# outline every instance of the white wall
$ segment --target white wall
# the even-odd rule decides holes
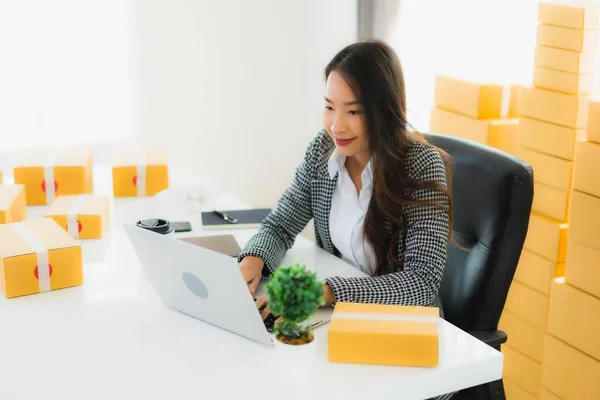
[[[288,185],[309,141],[321,127],[324,83],[323,70],[332,56],[344,46],[356,40],[356,0],[289,0],[233,1],[136,0],[136,57],[138,125],[143,138],[168,146],[172,163],[189,167],[202,178],[219,180],[221,187],[255,206],[274,206],[281,193]]]

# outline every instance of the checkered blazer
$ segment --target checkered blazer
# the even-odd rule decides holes
[[[406,205],[405,212],[408,225],[406,241],[400,236],[397,243],[400,258],[403,262],[403,270],[372,277],[333,277],[326,279],[334,293],[336,301],[428,306],[438,306],[443,315],[439,293],[440,284],[446,262],[449,233],[449,217],[447,212],[437,207],[418,205]],[[297,235],[304,229],[310,220],[314,218],[316,244],[332,254],[341,256],[331,241],[329,226],[329,217],[333,194],[338,180],[337,173],[332,180],[328,172],[328,159],[334,147],[333,142],[325,131],[321,131],[308,146],[304,159],[298,167],[291,185],[286,189],[273,212],[265,219],[256,235],[251,238],[238,257],[239,261],[247,255],[257,256],[266,262],[265,274],[272,273],[279,265],[287,250],[291,248]],[[436,181],[446,185],[446,171],[440,154],[434,149],[416,141],[409,144],[406,156],[409,176],[416,181]],[[420,189],[408,194],[413,197],[448,205],[448,200],[445,194],[437,190]],[[382,230],[382,235],[392,227],[389,222]]]

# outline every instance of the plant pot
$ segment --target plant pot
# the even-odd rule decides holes
[[[313,340],[308,343],[302,344],[289,344],[284,342],[283,339],[274,338],[275,346],[275,350],[279,365],[286,379],[291,382],[298,383],[304,383],[310,380],[312,362],[317,355],[317,337],[312,333]]]

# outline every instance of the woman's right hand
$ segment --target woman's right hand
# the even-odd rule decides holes
[[[262,271],[265,263],[262,259],[254,256],[245,256],[240,263],[240,268],[250,291],[253,296],[262,277]]]

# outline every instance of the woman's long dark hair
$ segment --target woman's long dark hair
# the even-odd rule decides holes
[[[451,175],[449,157],[444,151],[427,142],[422,136],[415,132],[409,133],[409,126],[406,116],[406,101],[404,77],[399,59],[391,47],[384,42],[373,40],[350,45],[339,52],[326,67],[325,74],[326,80],[332,71],[337,71],[350,86],[361,103],[366,122],[373,172],[373,192],[365,219],[364,230],[366,240],[372,245],[376,258],[375,276],[388,272],[388,267],[393,271],[403,269],[402,260],[399,256],[397,243],[400,232],[405,239],[407,230],[404,208],[407,204],[425,204],[443,208],[448,212],[450,220],[450,232],[452,232],[452,204],[450,190]],[[447,187],[437,182],[414,182],[409,177],[405,159],[408,143],[415,140],[436,148],[443,158],[446,165]],[[444,192],[448,198],[448,204],[435,204],[411,199],[407,194],[407,189],[435,189]],[[384,227],[387,221],[391,222],[392,234],[387,236]]]

